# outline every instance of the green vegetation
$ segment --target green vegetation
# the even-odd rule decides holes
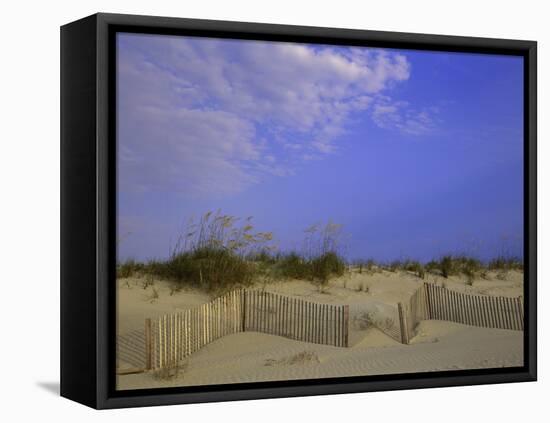
[[[523,263],[518,258],[506,258],[502,257],[492,260],[485,264],[475,258],[462,255],[454,256],[450,255],[446,255],[437,260],[431,261],[425,265],[425,271],[435,274],[439,274],[445,278],[455,275],[464,275],[467,279],[467,283],[471,285],[476,277],[486,279],[489,271],[496,271],[500,276],[504,272],[514,270],[523,271]]]
[[[396,260],[382,266],[386,270],[392,272],[396,272],[400,271],[407,272],[411,272],[415,274],[418,278],[425,279],[426,267],[418,261],[414,260]]]
[[[194,286],[209,292],[219,293],[241,286],[248,286],[257,281],[261,281],[291,278],[312,281],[323,291],[331,277],[343,275],[347,265],[338,252],[338,240],[342,227],[330,222],[325,225],[316,225],[307,229],[304,244],[304,251],[300,253],[294,252],[285,254],[275,253],[272,232],[255,232],[250,217],[243,221],[232,216],[208,212],[197,222],[190,221],[184,232],[178,239],[167,260],[152,260],[147,263],[139,263],[133,260],[128,260],[120,264],[117,269],[117,278],[128,278],[135,274],[144,274],[148,277],[143,289],[154,284],[154,277],[174,282],[171,293],[179,291],[183,285]]]
[[[205,213],[197,222],[190,221],[171,249],[168,260],[152,260],[146,263],[141,263],[131,259],[124,261],[117,266],[117,278],[123,279],[138,275],[143,276],[143,289],[154,286],[155,278],[171,281],[171,296],[186,286],[192,286],[209,292],[218,293],[259,282],[265,284],[272,281],[288,279],[308,280],[324,292],[331,278],[342,276],[346,273],[348,266],[340,251],[341,245],[342,226],[331,222],[315,225],[306,229],[301,251],[278,253],[271,232],[258,232],[254,230],[251,217],[242,220],[232,216],[222,214],[218,211]],[[463,275],[467,278],[466,282],[471,285],[476,277],[487,278],[489,271],[496,272],[499,279],[505,279],[510,270],[524,271],[521,259],[501,256],[485,264],[475,258],[464,255],[444,255],[439,259],[424,263],[414,260],[398,260],[383,264],[370,259],[353,261],[352,272],[373,274],[382,271],[411,273],[423,280],[428,273],[446,278]],[[158,292],[154,290],[151,301],[158,299]]]
[[[489,262],[488,267],[491,270],[515,270],[524,271],[524,266],[523,261],[518,258],[514,257],[507,257],[501,256],[495,259],[494,259]]]
[[[144,271],[160,278],[172,281],[176,284],[173,291],[180,289],[179,285],[191,285],[212,292],[221,292],[235,287],[251,285],[259,269],[249,257],[266,258],[269,250],[272,233],[254,232],[250,217],[242,221],[234,217],[217,213],[208,212],[197,222],[190,221],[184,232],[178,239],[171,251],[170,257],[164,261],[151,261],[145,267]]]
[[[412,272],[416,274],[419,278],[424,279],[425,277],[425,269],[423,265],[420,262],[416,261],[410,261],[407,267],[407,270]]]
[[[373,263],[372,267],[380,267],[389,272],[407,272],[412,273],[420,279],[425,279],[427,274],[431,274],[441,276],[445,278],[452,276],[465,276],[468,284],[472,285],[476,277],[487,279],[489,271],[497,272],[496,278],[501,279],[506,279],[507,272],[511,270],[523,271],[523,263],[518,258],[507,258],[501,257],[485,263],[476,258],[463,255],[445,255],[437,260],[432,260],[424,264],[415,260],[397,260],[384,264]],[[361,274],[364,270],[364,266],[359,260],[355,264],[356,269]]]
[[[473,280],[477,274],[479,274],[483,267],[482,263],[478,260],[474,258],[463,256],[453,256],[447,255],[440,259],[438,267],[443,277],[447,278],[452,275],[458,275],[462,274],[466,276],[469,281]]]
[[[338,252],[338,244],[341,231],[341,226],[330,222],[325,225],[316,225],[306,229],[306,238],[304,244],[304,253],[293,252],[263,257],[261,263],[269,265],[267,272],[272,279],[299,279],[311,281],[318,286],[321,291],[325,289],[331,277],[343,276],[346,269],[346,262]]]
[[[356,315],[353,320],[353,323],[356,328],[360,330],[364,330],[372,328],[378,328],[387,330],[392,328],[395,324],[394,320],[391,318],[378,317],[377,313],[372,311],[366,312],[361,312]]]
[[[117,278],[128,278],[139,272],[143,270],[144,268],[143,264],[139,263],[132,259],[128,259],[117,266]]]
[[[375,272],[376,270],[380,268],[373,259],[369,259],[367,260],[357,260],[353,262],[353,264],[357,269],[359,274],[362,274],[364,272],[371,274]]]

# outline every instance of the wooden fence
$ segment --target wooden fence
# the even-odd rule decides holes
[[[524,318],[523,298],[498,297],[470,294],[453,291],[433,284],[426,283],[416,291],[406,303],[399,303],[398,306],[402,343],[408,343],[413,335],[416,325],[422,320],[445,320],[474,326],[514,330],[523,330]]]
[[[404,344],[408,344],[414,333],[414,329],[419,322],[423,320],[427,320],[431,319],[427,298],[427,284],[425,284],[413,294],[406,303],[398,303],[398,310],[401,338],[401,342]]]
[[[157,319],[145,319],[145,369],[154,369],[170,367],[210,343],[226,335],[247,331],[253,331],[282,336],[301,341],[343,347],[348,347],[349,305],[337,306],[320,304],[262,291],[242,289],[230,292],[217,298],[209,303],[185,311],[163,316]]]
[[[288,338],[306,342],[344,347],[348,347],[348,334],[349,306],[338,306],[316,303],[263,291],[251,290],[244,290],[244,331],[253,331],[282,336]]]

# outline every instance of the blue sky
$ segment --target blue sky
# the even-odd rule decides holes
[[[523,235],[523,59],[509,56],[340,47],[318,45],[127,34],[118,34],[117,130],[118,154],[118,217],[119,259],[165,258],[183,222],[212,209],[240,217],[253,216],[256,229],[274,232],[281,250],[299,247],[307,226],[330,220],[343,225],[346,257],[392,260],[400,258],[430,259],[448,253],[468,253],[485,259],[504,253],[522,256]]]

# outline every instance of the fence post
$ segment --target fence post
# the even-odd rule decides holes
[[[406,319],[405,312],[403,304],[400,301],[398,304],[398,310],[400,327],[401,337],[401,341],[404,345],[409,343],[408,329]]]
[[[145,322],[145,360],[146,370],[152,370],[152,340],[151,319],[146,317]]]
[[[242,288],[241,293],[241,308],[240,306],[241,312],[241,332],[244,332],[246,329],[246,290]]]
[[[429,286],[428,283],[424,282],[424,289],[426,305],[427,316],[427,320],[432,320],[433,318],[432,305],[431,291]]]
[[[344,320],[343,324],[344,334],[344,345],[345,347],[349,347],[349,305],[344,305]]]

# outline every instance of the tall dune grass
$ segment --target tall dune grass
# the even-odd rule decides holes
[[[516,257],[499,256],[489,262],[488,267],[491,270],[515,270],[524,271],[524,264],[522,260]]]
[[[236,287],[250,285],[253,281],[257,269],[247,257],[262,251],[269,251],[273,237],[270,232],[255,232],[251,222],[252,218],[241,220],[233,216],[223,214],[219,212],[209,212],[202,216],[198,222],[190,221],[172,248],[168,259],[164,261],[152,261],[147,264],[146,271],[154,274],[161,278],[173,281],[180,284],[192,285],[207,291],[222,291]]]
[[[316,283],[321,288],[326,286],[331,277],[342,276],[346,269],[346,262],[335,252],[327,252],[320,255],[309,258],[302,256],[295,252],[290,253],[278,256],[272,268],[273,274],[276,279],[298,279],[307,280]]]
[[[117,265],[117,278],[128,278],[135,274],[144,274],[148,277],[173,281],[173,293],[185,286],[193,286],[209,292],[222,292],[241,286],[248,286],[254,283],[287,279],[307,280],[318,286],[322,292],[332,278],[344,275],[348,265],[341,252],[342,226],[331,222],[313,225],[304,231],[304,239],[302,249],[286,253],[277,251],[272,233],[255,231],[251,217],[242,219],[219,212],[207,212],[197,221],[190,221],[178,237],[166,260],[151,260],[145,263],[129,259]],[[500,256],[486,263],[466,255],[445,255],[440,258],[426,263],[411,259],[380,263],[372,259],[353,261],[354,270],[358,273],[366,272],[370,274],[383,270],[393,272],[402,271],[411,273],[423,280],[428,272],[447,278],[454,275],[464,275],[471,284],[476,277],[486,277],[489,270],[505,275],[510,270],[523,271],[523,262],[517,258]]]
[[[254,230],[251,217],[242,220],[233,216],[223,214],[219,212],[207,212],[196,222],[190,221],[183,232],[179,235],[166,260],[152,260],[146,263],[139,263],[133,260],[128,260],[119,264],[117,268],[117,278],[127,278],[136,273],[143,273],[171,281],[180,286],[188,285],[212,292],[224,291],[240,286],[247,286],[260,279],[273,280],[290,278],[308,280],[322,288],[326,286],[331,277],[343,275],[347,265],[338,251],[341,226],[331,222],[315,225],[306,229],[303,249],[299,252],[282,253],[276,252],[272,232],[258,232]]]

